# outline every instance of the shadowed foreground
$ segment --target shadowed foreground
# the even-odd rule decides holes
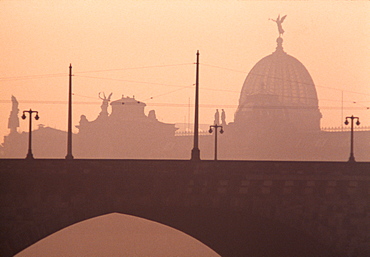
[[[367,256],[370,252],[369,245],[369,199],[370,163],[292,162],[188,161],[138,160],[0,160],[1,176],[1,256],[11,256],[51,234],[73,224],[93,217],[115,212],[141,217],[167,225],[184,232],[206,244],[222,256]]]

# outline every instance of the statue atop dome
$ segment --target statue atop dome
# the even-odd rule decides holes
[[[281,18],[280,17],[280,13],[276,20],[272,19],[269,19],[277,23],[279,35],[280,38],[284,33],[285,32],[282,27],[282,24],[285,19],[287,15],[286,15]]]

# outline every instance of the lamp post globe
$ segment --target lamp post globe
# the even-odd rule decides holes
[[[34,111],[31,109],[29,110],[27,110],[23,111],[23,115],[21,117],[22,119],[26,119],[26,117],[25,113],[29,113],[29,133],[28,152],[26,156],[26,159],[34,159],[32,151],[32,113],[36,113],[35,118],[37,121],[39,118],[38,111]]]
[[[222,134],[224,132],[223,127],[224,126],[220,125],[214,124],[216,125],[211,125],[209,131],[209,133],[213,133],[213,129],[212,128],[216,129],[215,130],[215,147],[214,160],[217,160],[217,140],[218,128],[220,128],[220,133]]]
[[[349,162],[355,162],[354,151],[354,121],[356,118],[356,125],[359,126],[360,124],[359,117],[354,117],[353,115],[351,116],[346,117],[346,119],[344,123],[346,125],[350,124],[349,123],[348,119],[352,120],[351,121],[350,141],[350,155],[348,161]]]

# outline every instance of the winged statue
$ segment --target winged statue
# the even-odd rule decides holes
[[[276,20],[272,19],[271,20],[277,23],[279,35],[280,36],[284,34],[284,29],[282,28],[282,24],[285,19],[287,15],[284,16],[280,18],[280,13]]]

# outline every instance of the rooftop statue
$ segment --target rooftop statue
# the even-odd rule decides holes
[[[8,121],[8,128],[10,129],[10,133],[15,132],[17,132],[17,128],[19,127],[19,120],[18,115],[19,111],[18,106],[19,104],[16,98],[12,95],[11,99],[12,103],[12,109],[10,113],[10,115]]]
[[[282,24],[285,19],[287,15],[286,15],[281,18],[280,17],[280,13],[276,20],[272,19],[269,19],[277,23],[279,35],[280,38],[284,33],[285,32],[282,27]]]
[[[216,111],[214,118],[214,125],[219,125],[220,123],[220,119],[219,121],[220,117],[219,112],[217,108]]]
[[[226,120],[226,114],[223,108],[222,110],[221,117],[221,121],[223,126],[227,125]]]
[[[112,92],[108,97],[108,99],[106,96],[104,92],[103,93],[103,97],[101,97],[101,93],[103,92],[99,92],[99,97],[102,101],[103,100],[101,107],[102,111],[101,110],[101,114],[105,114],[108,115],[108,110],[107,112],[108,106],[108,105],[110,101],[112,94]]]

